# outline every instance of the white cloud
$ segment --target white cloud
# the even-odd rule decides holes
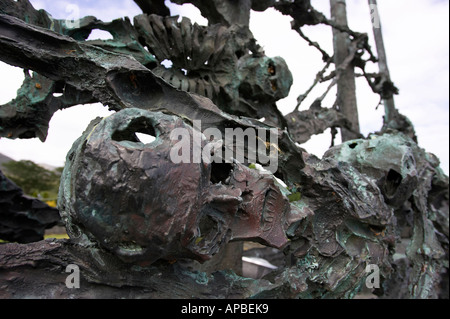
[[[70,15],[74,13],[73,5],[76,5],[79,9],[79,14],[80,18],[86,16],[94,16],[101,20],[106,22],[127,16],[131,18],[141,13],[142,12],[133,0],[77,0],[62,0],[58,1],[42,0],[29,0],[36,9],[43,9],[50,13],[55,19],[65,19],[72,18]]]
[[[7,103],[16,97],[17,90],[20,88],[24,79],[24,73],[22,69],[17,67],[13,67],[4,63],[0,61],[0,105]]]
[[[186,4],[180,5],[173,3],[172,4],[169,0],[165,0],[165,4],[170,10],[170,12],[172,16],[176,16],[177,15],[186,17],[190,19],[192,23],[196,23],[204,26],[208,25],[208,23],[207,19],[202,16],[200,11],[198,8],[191,4]]]

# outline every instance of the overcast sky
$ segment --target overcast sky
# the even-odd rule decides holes
[[[380,14],[391,77],[401,93],[395,97],[396,107],[414,123],[419,140],[419,146],[440,157],[442,170],[449,174],[449,0],[378,0]],[[268,56],[283,56],[295,78],[289,97],[277,103],[284,115],[295,109],[297,97],[305,92],[313,82],[316,74],[323,66],[320,54],[313,48],[308,46],[290,26],[290,18],[282,15],[275,10],[270,9],[264,12],[252,12],[250,27],[259,44],[263,46]],[[66,154],[72,145],[93,118],[110,114],[104,106],[98,104],[73,107],[56,113],[50,123],[49,135],[45,144],[37,140],[16,140],[0,139],[0,152],[16,160],[26,159],[55,166],[63,166]],[[49,11],[55,18],[68,19],[77,14],[81,17],[92,14],[105,22],[125,16],[132,17],[142,12],[132,0],[71,0],[65,1],[43,0],[31,0],[35,8]],[[376,108],[378,100],[363,79],[357,79],[358,105],[361,129],[364,135],[379,130],[382,125],[383,107]],[[370,34],[373,51],[377,52],[373,41],[369,7],[366,0],[347,0],[347,6],[349,25],[353,30]],[[0,105],[13,99],[23,80],[23,71],[0,62]],[[323,26],[304,27],[304,33],[314,41],[318,42],[329,54],[333,53],[331,28]],[[306,150],[321,157],[332,141],[328,131],[303,145]],[[195,22],[206,25],[206,21],[192,5],[170,5],[171,13],[190,17]],[[314,7],[329,17],[329,0],[312,0]],[[307,109],[314,98],[322,94],[327,86],[320,86],[310,94],[311,98],[303,103],[302,109]],[[331,107],[336,97],[336,90],[330,92],[325,102],[325,106]],[[99,31],[91,34],[91,39],[105,37]],[[376,66],[370,66],[369,70],[377,71]],[[79,12],[73,9],[77,4]]]

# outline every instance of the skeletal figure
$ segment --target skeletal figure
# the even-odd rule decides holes
[[[126,262],[141,262],[152,263],[159,259],[172,260],[182,258],[188,258],[204,261],[209,259],[231,240],[253,240],[278,248],[284,247],[288,242],[286,231],[289,225],[306,217],[297,207],[291,206],[287,198],[278,187],[272,175],[262,175],[255,170],[238,163],[173,163],[171,153],[178,140],[172,139],[171,132],[182,129],[187,135],[199,134],[179,117],[151,111],[129,108],[102,120],[95,119],[69,152],[61,184],[59,204],[62,216],[71,237],[90,242],[94,242],[113,253]],[[135,136],[137,132],[155,135],[155,141],[145,145]],[[196,141],[192,137],[189,149],[194,150]],[[208,142],[204,136],[201,142],[203,146]]]
[[[151,68],[154,73],[160,76],[176,88],[181,90],[199,94],[209,98],[223,110],[231,114],[255,118],[265,118],[266,122],[282,128],[286,127],[284,118],[277,108],[275,102],[287,96],[293,81],[292,75],[283,59],[279,57],[271,58],[265,56],[262,50],[256,43],[249,29],[239,25],[229,27],[219,24],[206,27],[191,23],[188,18],[182,18],[180,22],[177,17],[163,17],[155,15],[138,15],[134,20],[135,27],[140,36],[142,41],[155,56],[159,62],[172,61],[170,67],[159,64]]]

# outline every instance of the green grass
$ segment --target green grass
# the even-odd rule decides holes
[[[45,234],[44,239],[69,239],[69,236],[66,234],[48,234],[50,235],[46,235]]]

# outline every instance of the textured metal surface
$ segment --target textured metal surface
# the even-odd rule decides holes
[[[175,164],[170,155],[178,140],[171,139],[171,132],[177,129],[184,129],[190,136],[189,151],[193,154],[195,146],[194,129],[178,117],[137,109],[126,109],[104,119],[94,121],[72,148],[68,155],[61,185],[59,205],[71,238],[79,238],[85,236],[87,240],[96,242],[126,261],[132,262],[139,261],[152,263],[159,259],[173,260],[181,258],[191,258],[203,261],[209,259],[231,240],[255,240],[280,249],[288,242],[284,229],[290,210],[289,202],[274,183],[273,177],[261,175],[256,171],[238,163],[183,163]],[[137,132],[155,135],[155,141],[149,144],[142,143],[135,137]],[[201,147],[207,143],[203,137]]]
[[[61,186],[59,206],[71,237],[69,241],[46,241],[28,245],[10,244],[0,245],[0,284],[3,296],[51,298],[55,296],[81,298],[104,297],[242,298],[353,298],[366,283],[368,264],[379,267],[382,289],[373,291],[384,298],[435,298],[448,296],[448,179],[439,167],[439,161],[417,145],[410,122],[404,118],[368,138],[350,141],[329,150],[322,159],[306,153],[294,143],[273,102],[288,93],[291,75],[283,60],[265,57],[246,27],[249,9],[262,10],[271,5],[294,18],[294,26],[320,23],[324,18],[305,0],[256,3],[252,1],[192,1],[210,21],[209,27],[194,26],[186,19],[150,15],[167,13],[161,1],[136,1],[150,16],[138,16],[134,27],[127,19],[104,23],[92,17],[81,18],[79,28],[69,30],[62,21],[53,19],[43,11],[34,10],[28,1],[0,0],[0,57],[4,62],[37,72],[26,78],[16,100],[0,107],[0,135],[13,138],[45,137],[49,120],[55,110],[83,102],[100,102],[117,113],[108,118],[94,120],[69,152]],[[250,159],[210,164],[200,161],[177,164],[169,158],[175,146],[168,133],[180,128],[192,136],[208,128],[215,128],[223,135],[230,128],[270,131],[274,127],[258,121],[260,115],[268,116],[268,122],[277,125],[275,145],[266,145],[266,149],[276,149],[278,167],[274,175],[261,173]],[[223,269],[222,254],[231,249],[228,242],[255,241],[278,250],[286,262],[264,278],[252,280]],[[313,114],[314,120],[294,127],[300,140],[328,125],[345,125],[346,121],[334,112],[311,108],[309,113],[296,114],[295,120],[307,121]],[[67,264],[78,264],[82,272],[84,289],[69,292],[63,288],[62,272]],[[92,29],[104,29],[116,35],[112,41],[85,41]],[[137,132],[155,136],[155,142],[144,144],[135,137]],[[187,149],[191,151],[208,141],[192,139]],[[162,70],[162,58],[172,60],[174,67]],[[243,144],[245,153],[252,149],[248,142]],[[54,92],[64,92],[60,98],[54,98]],[[213,255],[220,261],[207,263]],[[230,13],[241,8],[239,17]],[[316,119],[326,115],[325,124]]]

